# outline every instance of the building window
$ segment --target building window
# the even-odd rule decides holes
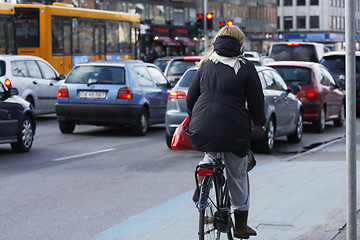
[[[288,31],[294,27],[292,27],[293,23],[293,17],[289,16],[288,17],[284,17],[284,30],[287,31]]]
[[[185,20],[184,9],[179,9],[175,8],[173,12],[174,16],[174,26],[184,26],[185,24]]]
[[[305,6],[306,4],[305,5],[305,0],[297,0],[297,5],[300,6]]]
[[[319,16],[310,16],[310,28],[319,28]]]
[[[292,6],[292,0],[284,0],[284,6]]]
[[[310,5],[319,5],[319,0],[310,0]]]
[[[297,16],[297,27],[298,29],[302,29],[306,28],[306,16]]]
[[[329,19],[329,23],[330,29],[333,29],[333,16],[330,16]]]

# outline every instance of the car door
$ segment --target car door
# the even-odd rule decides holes
[[[55,104],[57,100],[57,95],[59,88],[62,84],[64,80],[59,80],[59,76],[58,75],[55,71],[48,63],[41,61],[37,61],[37,63],[40,69],[42,76],[42,81],[44,84],[47,90],[47,96],[46,107],[49,111],[54,112],[55,110]]]
[[[298,112],[298,102],[296,96],[291,93],[288,91],[288,87],[286,83],[280,75],[279,73],[274,70],[271,71],[271,72],[274,78],[274,80],[277,85],[280,95],[283,97],[284,103],[283,107],[285,107],[282,117],[284,118],[284,123],[283,130],[287,132],[292,132],[295,127],[296,127],[296,123]]]
[[[27,67],[28,73],[28,79],[32,84],[32,89],[35,94],[38,101],[36,102],[35,103],[35,107],[36,113],[44,113],[44,111],[48,111],[50,108],[49,97],[49,93],[48,89],[50,85],[49,86],[49,82],[45,79],[43,79],[42,74],[38,65],[35,60],[26,60],[25,63]]]
[[[168,95],[170,91],[169,87],[169,83],[168,81],[161,71],[157,68],[153,66],[148,65],[147,68],[150,74],[152,79],[155,83],[156,87],[160,89],[161,91],[157,96],[158,100],[158,104],[159,116],[160,118],[165,120],[165,116],[166,110],[167,105]]]
[[[1,141],[6,139],[13,138],[15,139],[17,128],[18,122],[17,115],[16,115],[18,107],[18,103],[7,101],[5,100],[7,99],[3,85],[0,82],[0,143],[2,142]]]
[[[267,101],[269,102],[269,105],[273,106],[275,112],[276,120],[276,134],[277,136],[282,135],[282,132],[286,131],[287,125],[288,120],[289,122],[288,111],[288,107],[286,102],[287,94],[276,82],[270,70],[265,70],[264,72],[263,70],[264,77],[266,84],[266,88],[268,91]]]
[[[342,102],[343,96],[341,92],[337,87],[335,81],[331,75],[324,67],[320,67],[322,76],[321,83],[324,87],[326,91],[324,92],[326,93],[324,97],[327,105],[327,112],[326,114],[328,118],[337,118],[340,111],[340,109]]]
[[[150,74],[145,65],[136,65],[138,66],[134,66],[135,76],[137,82],[139,86],[140,86],[142,90],[142,94],[145,101],[149,103],[150,110],[149,113],[149,123],[158,123],[161,118],[160,104],[160,100],[159,95],[163,94],[162,93],[161,89],[156,87],[156,85],[153,81]]]

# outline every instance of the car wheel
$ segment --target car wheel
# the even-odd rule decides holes
[[[320,119],[316,121],[313,122],[313,127],[314,131],[318,133],[322,133],[324,131],[325,127],[325,110],[323,107],[320,114]]]
[[[166,143],[168,147],[168,148],[172,150],[171,145],[172,140],[172,136],[170,136],[165,130],[165,135]]]
[[[60,121],[58,122],[59,124],[59,128],[61,132],[65,134],[69,134],[73,133],[74,130],[76,125],[74,122],[70,121]]]
[[[142,136],[146,135],[148,128],[148,115],[146,109],[143,108],[141,113],[138,119],[136,124],[134,125],[132,130],[133,134],[133,135],[138,136]]]
[[[340,127],[344,125],[345,119],[345,107],[343,103],[342,104],[340,109],[339,118],[335,120],[334,121],[334,125],[338,127]]]
[[[260,146],[259,150],[264,153],[266,153],[268,154],[272,152],[274,144],[275,128],[275,124],[273,118],[271,118],[268,123],[266,127],[264,138],[260,141],[259,148]]]
[[[34,138],[34,131],[35,127],[34,123],[30,118],[29,116],[25,116],[21,123],[20,128],[20,130],[17,137],[17,142],[15,143],[11,143],[11,148],[16,152],[26,152],[30,150],[32,146]]]
[[[302,111],[299,111],[298,116],[296,127],[296,129],[294,133],[287,135],[287,138],[288,142],[299,143],[301,141],[303,134],[303,122]]]

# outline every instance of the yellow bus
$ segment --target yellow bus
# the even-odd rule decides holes
[[[0,54],[16,54],[15,34],[14,29],[14,6],[10,3],[0,3]]]
[[[53,65],[60,74],[67,74],[75,64],[96,60],[104,59],[108,60],[113,59],[132,59],[138,57],[139,41],[140,16],[135,14],[79,8],[76,8],[71,5],[60,3],[55,3],[52,5],[28,4],[14,4],[15,13],[14,15],[16,40],[17,48],[17,54],[38,56],[46,60]]]

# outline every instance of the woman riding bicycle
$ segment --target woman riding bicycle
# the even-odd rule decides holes
[[[221,28],[212,42],[211,50],[201,61],[198,69],[189,87],[187,97],[187,106],[190,118],[189,128],[187,133],[194,149],[205,152],[205,156],[201,163],[210,163],[215,156],[217,152],[223,152],[224,160],[226,167],[226,173],[232,206],[234,207],[235,223],[234,236],[240,238],[246,238],[257,235],[255,231],[247,225],[249,202],[247,173],[248,157],[250,145],[251,124],[250,117],[256,125],[263,126],[266,121],[264,113],[264,96],[258,75],[253,63],[243,58],[243,51],[245,36],[239,28],[233,25]],[[199,194],[197,190],[194,195],[195,200]]]

